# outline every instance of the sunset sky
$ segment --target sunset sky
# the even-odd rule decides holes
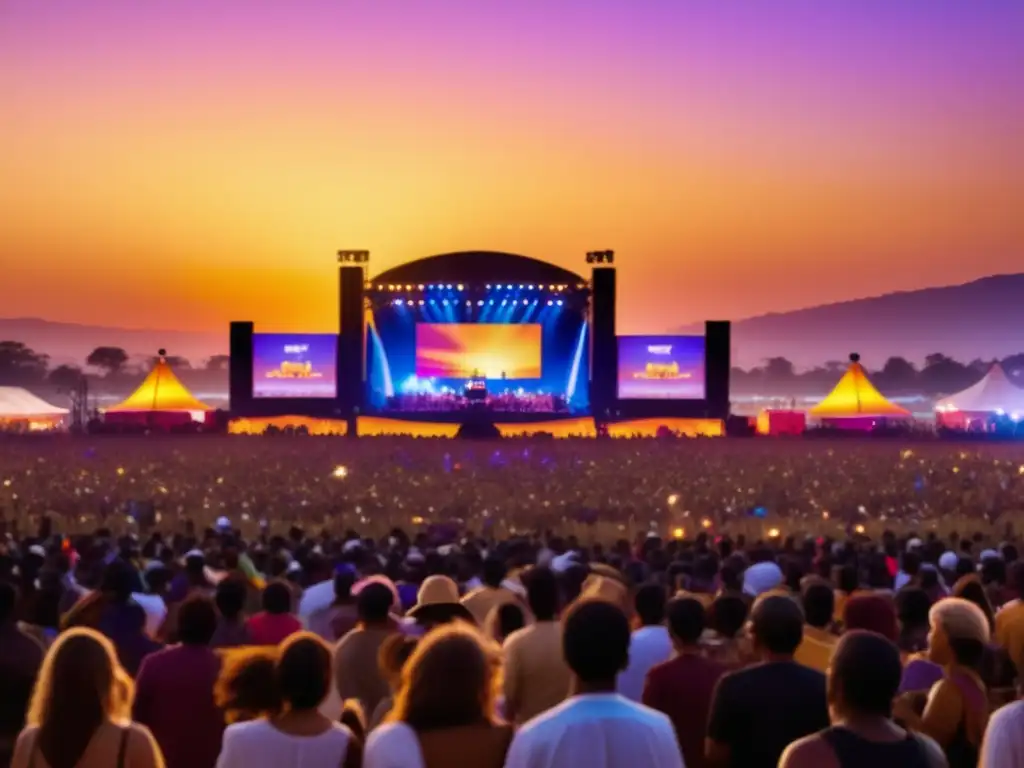
[[[616,249],[622,289],[620,328],[627,333],[661,332],[692,320],[744,316],[1024,269],[1024,3],[1019,0],[587,0],[1,0],[0,5],[0,314],[119,326],[219,331],[232,319],[253,319],[264,330],[328,331],[337,326],[335,249],[369,248],[374,272],[429,254],[466,249],[508,250],[580,269],[587,249]]]

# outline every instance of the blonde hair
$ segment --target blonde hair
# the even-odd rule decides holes
[[[990,640],[990,628],[988,619],[980,608],[974,603],[968,600],[956,597],[950,597],[939,600],[929,610],[929,621],[932,626],[941,628],[951,640],[973,640],[986,645]]]
[[[500,682],[500,652],[496,645],[485,638],[477,628],[461,621],[434,630],[421,640],[402,670],[401,685],[387,719],[388,722],[404,722],[417,731],[422,732],[497,720],[496,707]]]
[[[133,683],[118,661],[114,647],[106,637],[89,628],[73,628],[61,634],[50,648],[43,662],[34,690],[27,716],[27,724],[39,728],[38,742],[41,754],[52,768],[71,768],[78,763],[97,729],[106,721],[129,721],[134,690]]]

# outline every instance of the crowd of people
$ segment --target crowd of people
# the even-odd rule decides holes
[[[509,441],[477,445],[444,441],[275,438],[113,439],[18,438],[0,444],[0,764],[21,768],[226,768],[291,764],[382,768],[615,766],[781,766],[785,768],[974,766],[1024,768],[1024,702],[1017,701],[1018,671],[1024,664],[1024,546],[1015,530],[1024,500],[1024,446],[790,441]]]

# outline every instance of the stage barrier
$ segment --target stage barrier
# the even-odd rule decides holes
[[[610,437],[617,438],[644,437],[655,437],[667,433],[689,437],[722,437],[725,433],[723,420],[711,419],[658,418],[646,418],[613,423],[608,425],[607,430]]]
[[[228,433],[232,435],[262,435],[271,427],[282,430],[291,429],[295,430],[303,428],[311,435],[322,436],[344,436],[347,432],[347,423],[343,420],[318,418],[294,415],[286,416],[242,418],[232,420],[228,426]]]

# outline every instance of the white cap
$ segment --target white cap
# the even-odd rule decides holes
[[[205,555],[203,551],[199,549],[192,549],[185,554],[184,559],[186,560],[194,558],[205,559]]]
[[[36,544],[29,547],[28,552],[39,557],[46,558],[46,552],[44,547],[40,545]]]
[[[938,564],[941,569],[950,571],[955,570],[959,559],[955,552],[950,551],[946,551],[939,558]]]
[[[215,526],[218,530],[225,531],[230,531],[232,527],[231,522],[228,517],[224,516],[220,516],[216,521]]]
[[[908,540],[906,544],[906,551],[912,551],[917,549],[921,547],[923,543],[920,538],[915,537]]]
[[[302,571],[302,567],[298,561],[292,560],[289,564],[287,568],[287,573],[292,574],[298,573]]]
[[[362,548],[362,542],[359,538],[354,538],[345,542],[345,543],[342,547],[342,552],[347,553]]]
[[[980,557],[980,561],[983,562],[988,559],[1001,559],[1000,553],[993,549],[986,549],[981,552]]]
[[[405,558],[406,562],[412,564],[421,564],[425,562],[425,558],[422,552],[417,547],[410,547]]]
[[[561,573],[578,564],[578,554],[574,551],[570,550],[561,555],[556,556],[551,559],[550,566],[551,570],[557,573]]]

